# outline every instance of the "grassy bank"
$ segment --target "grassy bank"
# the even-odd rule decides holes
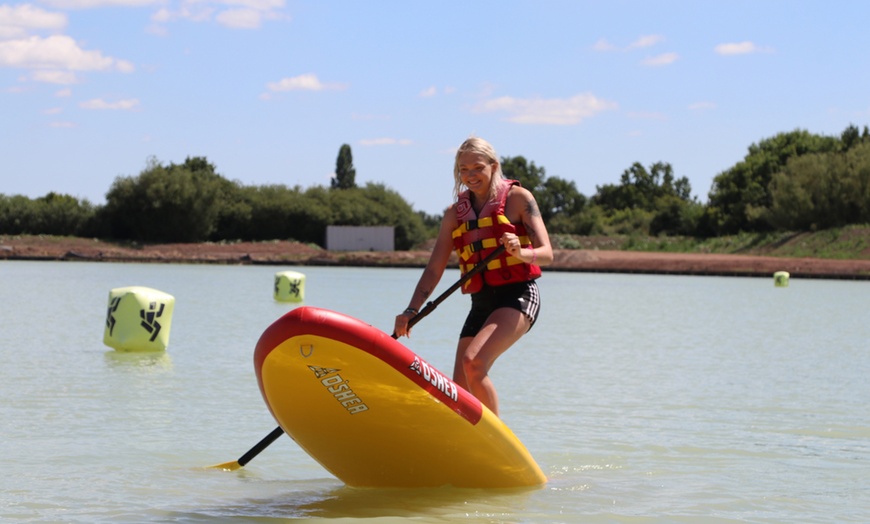
[[[566,249],[598,249],[685,253],[708,253],[758,255],[784,257],[811,257],[829,259],[870,259],[870,225],[854,226],[809,233],[793,233],[785,232],[744,234],[706,239],[696,239],[688,237],[660,237],[632,236],[593,237],[563,235],[554,235],[552,240],[555,248]]]

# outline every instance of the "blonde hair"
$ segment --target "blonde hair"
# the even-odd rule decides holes
[[[501,164],[494,148],[490,143],[481,138],[472,136],[467,139],[461,144],[457,150],[454,163],[454,199],[458,199],[459,193],[463,190],[463,186],[459,171],[459,158],[464,153],[474,153],[482,155],[491,163],[495,163],[496,167],[492,174],[489,191],[489,199],[496,198],[501,180],[504,178],[502,173]]]

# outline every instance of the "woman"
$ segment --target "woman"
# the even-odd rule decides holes
[[[500,245],[505,245],[505,252],[463,285],[462,292],[471,294],[472,307],[460,334],[452,379],[476,397],[498,416],[498,397],[488,373],[494,361],[531,328],[536,319],[540,304],[536,278],[541,275],[540,266],[552,263],[553,253],[545,226],[533,195],[516,182],[504,179],[495,150],[487,141],[472,136],[460,146],[455,157],[454,174],[456,202],[445,211],[433,251],[406,310],[396,317],[394,333],[398,336],[410,336],[408,324],[428,299],[442,277],[452,250],[457,251],[461,272],[465,273]]]

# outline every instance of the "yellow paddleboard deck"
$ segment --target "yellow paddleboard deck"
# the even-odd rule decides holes
[[[312,457],[345,484],[356,487],[420,487],[507,488],[540,486],[547,479],[523,444],[499,418],[466,391],[392,337],[368,324],[337,312],[306,306],[291,310],[265,330],[256,347],[254,357],[256,374],[265,402],[283,430]]]

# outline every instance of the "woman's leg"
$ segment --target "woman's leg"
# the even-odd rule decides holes
[[[494,361],[528,331],[531,323],[526,315],[514,308],[499,308],[492,313],[476,336],[461,338],[458,345],[454,370],[454,382],[469,391],[498,416],[498,400],[496,392],[488,373]]]

